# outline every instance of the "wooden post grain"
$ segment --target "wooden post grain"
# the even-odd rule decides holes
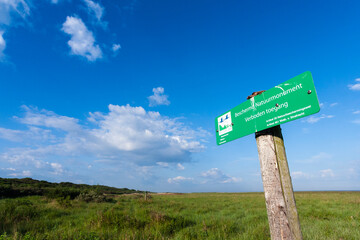
[[[271,237],[272,240],[302,240],[302,236],[299,219],[296,206],[290,174],[288,166],[283,138],[280,126],[275,126],[255,133],[257,144],[261,168],[261,173],[263,182],[267,212]],[[266,91],[257,91],[248,96],[247,100],[261,94]]]
[[[276,240],[302,240],[302,235],[293,191],[292,184],[287,161],[283,139],[280,126],[277,126],[255,133],[257,144],[262,176],[269,224],[270,228],[271,239]]]

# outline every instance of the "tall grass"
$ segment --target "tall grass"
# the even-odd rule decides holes
[[[88,202],[83,199],[65,200],[66,204],[61,201],[36,196],[21,198],[0,200],[0,240],[7,239],[167,239],[270,239],[264,197],[263,193],[199,193],[194,194],[160,195],[153,194],[151,200],[145,201],[142,195],[123,195],[115,197],[114,202]],[[318,239],[331,240],[360,239],[360,192],[300,192],[295,194],[304,239],[314,240]]]

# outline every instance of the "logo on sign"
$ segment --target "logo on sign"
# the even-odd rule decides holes
[[[220,136],[233,130],[231,118],[231,111],[219,117],[218,118],[218,128],[219,134]]]

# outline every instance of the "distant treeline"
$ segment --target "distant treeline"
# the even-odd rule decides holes
[[[121,194],[138,193],[143,192],[132,189],[124,188],[118,188],[100,185],[75,184],[70,182],[52,183],[51,182],[35,180],[31,178],[25,178],[21,179],[13,178],[0,178],[0,198],[11,198],[27,196],[35,195],[44,196],[51,198],[68,198],[73,199],[77,197],[81,194],[94,193],[102,195],[107,194]]]

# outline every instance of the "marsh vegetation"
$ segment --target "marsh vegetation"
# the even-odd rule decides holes
[[[203,193],[181,194],[151,194],[146,201],[142,192],[123,194],[107,194],[90,190],[84,190],[75,197],[67,196],[59,196],[53,197],[45,195],[24,196],[13,198],[6,197],[0,200],[0,239],[144,239],[270,239],[269,230],[263,193]],[[360,192],[295,192],[304,239],[314,240],[318,239],[331,240],[360,239]]]

